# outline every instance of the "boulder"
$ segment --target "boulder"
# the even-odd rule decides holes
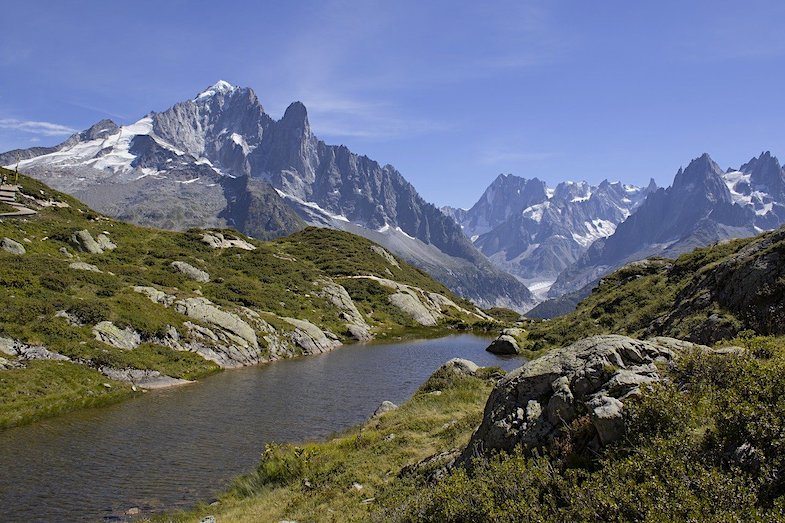
[[[416,322],[424,326],[434,326],[438,324],[438,317],[430,310],[415,296],[411,293],[407,292],[398,292],[389,296],[390,303],[397,307],[412,318]]]
[[[133,290],[138,293],[145,295],[152,301],[168,307],[172,305],[176,299],[175,296],[170,295],[153,287],[143,286],[134,286]]]
[[[291,339],[293,343],[302,349],[304,354],[315,354],[327,352],[341,345],[341,344],[334,336],[327,333],[309,321],[305,320],[284,317],[283,320],[296,328],[291,334]]]
[[[501,334],[498,338],[491,343],[485,350],[489,352],[500,355],[516,355],[520,353],[520,349],[515,338],[506,334]]]
[[[105,251],[110,250],[114,250],[117,246],[110,239],[106,233],[101,233],[96,238],[96,242],[99,246],[99,247]]]
[[[477,364],[469,360],[460,358],[453,358],[448,361],[439,367],[436,372],[442,371],[446,371],[465,376],[474,376],[480,368]]]
[[[73,233],[71,241],[78,250],[92,254],[102,254],[104,251],[98,243],[87,230],[80,230]]]
[[[27,252],[23,245],[16,241],[6,237],[4,237],[0,242],[0,249],[14,255],[23,255]]]
[[[210,276],[208,273],[193,266],[188,263],[181,261],[173,261],[171,266],[191,279],[196,281],[205,283],[210,281]]]
[[[654,339],[643,341],[623,336],[607,335],[587,338],[566,347],[555,349],[511,372],[496,385],[486,405],[482,422],[461,456],[461,463],[468,464],[473,456],[522,447],[526,450],[547,446],[562,434],[568,424],[579,417],[586,416],[593,427],[596,445],[605,445],[619,439],[624,433],[624,402],[640,393],[641,387],[662,380],[655,362],[669,362],[684,351],[708,348],[672,339]]]
[[[388,412],[395,410],[399,408],[397,404],[384,400],[379,406],[373,413],[372,417],[378,417]]]
[[[179,313],[201,322],[212,324],[221,328],[231,340],[243,347],[258,349],[259,345],[255,331],[250,325],[235,314],[222,310],[205,298],[188,298],[174,302],[174,307]]]
[[[344,287],[331,281],[319,281],[314,284],[321,287],[318,295],[326,299],[336,307],[341,310],[340,317],[346,321],[347,332],[355,339],[359,341],[368,341],[373,338],[369,326]]]
[[[139,346],[141,342],[141,335],[129,326],[123,329],[119,328],[109,321],[102,321],[95,325],[92,330],[93,335],[95,339],[102,342],[124,350],[132,350]]]
[[[204,243],[214,249],[237,248],[250,251],[256,249],[256,247],[242,239],[225,236],[223,233],[211,231],[207,231],[203,235],[201,239]]]
[[[102,273],[102,271],[94,265],[84,262],[78,261],[80,262],[73,262],[69,264],[69,268],[76,270],[90,271],[93,272]]]

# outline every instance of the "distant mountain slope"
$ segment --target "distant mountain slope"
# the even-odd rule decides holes
[[[670,257],[725,239],[748,237],[785,223],[785,206],[782,197],[785,186],[785,175],[776,158],[766,151],[738,169],[725,172],[706,154],[692,161],[687,168],[679,170],[671,187],[657,190],[604,241],[595,243],[579,260],[561,273],[550,291],[550,296],[556,296],[579,289],[626,263],[655,255]]]
[[[514,274],[536,288],[546,290],[562,270],[578,259],[592,243],[613,233],[617,225],[629,216],[656,187],[653,181],[645,188],[604,181],[597,186],[592,186],[585,182],[564,182],[551,189],[537,177],[529,180],[512,175],[500,175],[486,190],[483,195],[471,209],[463,210],[444,208],[443,212],[455,218],[462,227],[464,233],[495,265]]]
[[[561,317],[546,321],[531,321],[519,340],[522,348],[532,350],[561,346],[591,335],[611,333],[642,337],[662,335],[708,344],[735,337],[746,330],[762,335],[785,335],[785,226],[750,238],[727,241],[683,254],[675,260],[656,258],[634,262],[608,275],[578,304],[577,309]]]
[[[253,91],[220,81],[190,100],[178,103],[161,113],[151,113],[131,125],[119,127],[105,120],[54,148],[14,151],[0,155],[0,164],[17,165],[55,187],[75,195],[101,211],[139,223],[177,229],[198,226],[232,226],[244,232],[265,237],[289,233],[303,226],[290,208],[310,223],[330,226],[350,224],[358,234],[370,235],[385,234],[391,238],[381,242],[394,249],[403,239],[414,238],[426,246],[438,250],[443,260],[437,263],[416,258],[421,246],[403,251],[411,262],[422,266],[466,296],[484,305],[501,305],[524,309],[532,304],[532,296],[524,285],[493,266],[463,235],[457,224],[419,196],[415,189],[390,165],[382,166],[367,157],[354,154],[344,146],[327,145],[312,134],[304,104],[295,101],[278,122],[266,114]],[[252,195],[243,195],[243,182]],[[276,191],[264,189],[263,181]],[[248,177],[248,182],[234,181]]]

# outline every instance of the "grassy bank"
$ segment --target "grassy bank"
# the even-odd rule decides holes
[[[219,521],[278,521],[283,520],[335,522],[342,521],[365,521],[378,510],[380,500],[391,487],[397,484],[397,475],[403,467],[437,453],[464,445],[481,418],[483,406],[491,389],[491,381],[477,378],[441,379],[437,377],[424,385],[411,400],[399,408],[326,442],[295,445],[267,445],[256,471],[238,479],[216,506],[203,505],[191,512],[172,514],[158,517],[154,521],[194,521],[206,515],[215,515]]]

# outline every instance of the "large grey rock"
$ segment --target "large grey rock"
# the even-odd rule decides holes
[[[70,358],[41,346],[32,346],[10,338],[0,337],[0,352],[4,353],[8,355],[16,356],[20,359],[29,360],[45,360],[70,361]]]
[[[371,246],[371,250],[383,258],[391,265],[397,268],[400,268],[400,266],[396,259],[389,252],[383,248],[375,244]]]
[[[434,326],[438,324],[438,317],[430,310],[413,294],[406,292],[399,292],[389,296],[390,303],[395,306],[408,315],[416,322],[424,326]]]
[[[217,249],[237,248],[251,251],[256,249],[256,247],[248,242],[238,238],[228,237],[219,232],[208,231],[204,233],[201,239],[203,242],[212,248]]]
[[[96,242],[101,249],[105,251],[110,250],[114,250],[117,246],[112,242],[107,234],[101,232],[96,238]]]
[[[442,371],[446,371],[465,376],[474,376],[480,368],[477,364],[469,360],[461,358],[454,358],[449,360],[438,368],[436,372]]]
[[[515,355],[520,353],[520,349],[516,339],[508,334],[502,334],[485,349],[489,352],[501,355]]]
[[[92,236],[88,230],[80,230],[75,232],[74,232],[71,238],[71,242],[81,251],[93,254],[102,254],[104,251],[96,240]]]
[[[168,307],[172,305],[176,299],[176,297],[168,294],[153,287],[143,286],[134,286],[133,290],[148,297],[151,301]]]
[[[291,340],[306,354],[316,354],[330,351],[335,348],[341,345],[339,341],[312,323],[306,320],[284,317],[283,320],[296,328],[291,335]]]
[[[180,313],[197,320],[215,325],[223,329],[231,339],[243,346],[258,349],[259,345],[255,331],[250,325],[235,314],[222,310],[205,298],[187,298],[174,303],[174,308]]]
[[[92,332],[95,339],[102,342],[124,350],[131,350],[139,346],[141,342],[141,335],[130,327],[121,329],[109,321],[101,321],[92,328]]]
[[[388,412],[398,409],[398,405],[386,400],[385,399],[373,413],[372,417],[376,418]]]
[[[0,249],[1,249],[11,254],[18,255],[25,255],[26,251],[23,245],[16,241],[6,237],[4,237],[0,242]]]
[[[205,283],[210,281],[210,275],[206,272],[195,267],[187,262],[179,261],[175,261],[170,264],[171,266],[188,277],[196,281]]]
[[[118,369],[106,366],[104,366],[99,369],[101,373],[113,380],[125,382],[144,389],[156,389],[172,387],[191,383],[191,381],[164,375],[158,371],[146,369]]]
[[[596,434],[598,444],[607,444],[617,440],[624,433],[623,414],[625,401],[639,394],[641,387],[662,380],[655,363],[670,361],[686,350],[704,350],[708,348],[670,339],[642,341],[623,336],[607,335],[587,338],[563,348],[555,349],[511,372],[496,385],[486,405],[482,422],[460,458],[465,464],[474,456],[495,451],[511,451],[518,446],[528,449],[548,446],[570,422],[583,415],[589,416]]]
[[[347,330],[352,337],[359,341],[368,341],[373,338],[369,326],[344,287],[332,281],[318,281],[314,284],[321,287],[319,295],[326,299],[339,309],[341,318],[346,321]]]

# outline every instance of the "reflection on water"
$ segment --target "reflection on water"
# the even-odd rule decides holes
[[[233,477],[253,468],[266,441],[298,441],[323,438],[366,420],[382,400],[404,402],[441,363],[453,357],[464,357],[482,365],[499,365],[509,370],[521,364],[523,360],[498,357],[484,351],[489,340],[469,335],[459,335],[439,339],[344,347],[327,354],[278,362],[270,365],[223,372],[190,386],[147,393],[139,398],[108,407],[77,412],[0,433],[0,514],[3,521],[94,521],[123,514],[129,507],[140,507],[143,512],[184,507],[219,493]]]

